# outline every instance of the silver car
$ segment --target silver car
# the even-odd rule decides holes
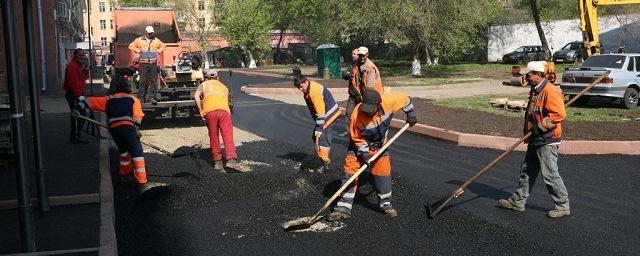
[[[560,86],[564,94],[573,97],[590,84],[594,80],[610,69],[611,73],[581,98],[580,102],[584,103],[588,101],[589,97],[606,97],[620,99],[623,106],[628,109],[635,108],[638,104],[640,93],[640,54],[605,54],[592,56],[576,68],[566,68],[562,78],[562,82]]]

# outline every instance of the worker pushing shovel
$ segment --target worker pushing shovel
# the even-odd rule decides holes
[[[88,109],[105,112],[108,119],[108,128],[118,148],[120,155],[119,175],[126,176],[133,171],[135,182],[140,185],[140,192],[143,192],[153,187],[162,186],[166,184],[147,181],[147,176],[142,146],[139,139],[141,135],[138,129],[144,115],[142,111],[140,102],[135,96],[131,95],[131,87],[123,77],[117,76],[111,81],[111,86],[115,86],[115,92],[111,95],[99,97],[79,98],[79,102],[75,105],[75,110],[84,117]]]
[[[357,190],[357,177],[367,168],[371,166],[379,199],[379,207],[388,217],[396,217],[398,213],[391,203],[392,187],[390,155],[386,150],[391,143],[409,127],[417,123],[416,112],[408,96],[400,93],[380,94],[374,90],[367,90],[363,95],[363,101],[356,106],[351,116],[349,131],[351,139],[344,166],[344,172],[342,176],[342,187],[327,201],[322,209],[312,218],[302,221],[291,221],[283,225],[284,230],[294,230],[307,227],[319,220],[318,216],[323,211],[345,190],[346,191],[334,209],[326,218],[330,221],[340,221],[350,218],[353,203]],[[407,123],[392,139],[388,140],[386,136],[394,113],[401,109],[405,112]]]
[[[330,149],[332,141],[332,136],[331,131],[334,123],[341,114],[339,107],[330,91],[322,85],[314,81],[310,81],[307,77],[301,75],[294,80],[294,86],[300,90],[315,123],[313,138],[316,148],[316,152],[318,156],[324,163],[319,172],[325,172],[330,170]]]

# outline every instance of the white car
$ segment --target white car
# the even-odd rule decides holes
[[[628,109],[637,107],[640,96],[640,54],[633,53],[627,54],[607,54],[595,55],[588,59],[576,68],[566,68],[562,78],[562,82],[560,86],[564,94],[573,97],[590,84],[594,80],[609,70],[612,72],[598,84],[595,86],[579,100],[583,103],[587,101],[589,97],[604,97],[620,99],[623,106]]]

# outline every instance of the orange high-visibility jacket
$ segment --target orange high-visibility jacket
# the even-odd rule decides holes
[[[387,134],[390,127],[394,112],[402,109],[408,117],[414,117],[416,113],[410,98],[406,95],[402,93],[386,93],[381,95],[381,102],[380,104],[382,108],[377,115],[371,117],[365,113],[360,111],[361,102],[356,106],[351,116],[350,125],[351,144],[355,147],[357,157],[360,157],[369,153],[370,148],[380,148],[387,140]]]
[[[309,110],[316,123],[316,131],[330,126],[341,114],[338,105],[329,90],[322,85],[314,81],[310,81],[307,93],[303,95],[304,99]]]
[[[546,80],[541,85],[531,90],[527,110],[525,116],[525,121],[524,134],[532,130],[533,134],[527,142],[536,145],[544,145],[561,141],[562,131],[561,123],[567,116],[564,104],[564,99],[561,90]],[[555,124],[555,127],[548,127],[548,123]],[[546,118],[550,121],[545,121]]]
[[[383,94],[383,89],[380,75],[379,71],[377,67],[371,60],[367,59],[364,64],[360,65],[355,65],[352,69],[352,77],[351,84],[360,95],[364,94],[363,93],[362,88],[366,89],[372,89],[376,90],[379,94]]]
[[[210,79],[212,80],[207,80],[201,83],[197,90],[202,92],[203,101],[202,106],[202,110],[201,114],[203,118],[207,113],[216,110],[222,110],[226,111],[230,113],[232,103],[231,95],[227,87],[220,81],[215,79]]]
[[[138,54],[142,52],[154,52],[161,53],[166,49],[166,45],[162,41],[156,37],[151,40],[144,35],[143,36],[136,38],[133,42],[129,44],[128,48],[132,51]],[[140,63],[149,63],[157,61],[157,59],[144,59],[141,54]]]
[[[112,95],[99,97],[88,97],[89,106],[92,110],[105,112],[107,116],[107,121],[109,125],[109,128],[113,128],[124,125],[135,126],[139,126],[144,116],[139,99],[132,95],[127,93],[116,93]]]

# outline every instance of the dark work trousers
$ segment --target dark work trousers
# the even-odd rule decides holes
[[[81,128],[83,127],[84,121],[81,119],[72,117],[71,115],[70,120],[70,137],[69,135],[70,140],[76,140],[80,138]],[[66,90],[65,97],[71,111],[73,110],[75,105],[77,104],[78,100],[73,94],[72,92]]]
[[[123,125],[113,128],[109,129],[110,134],[111,134],[113,139],[117,146],[118,150],[120,154],[126,153],[130,153],[131,157],[134,158],[143,157],[143,148],[139,139],[137,136],[136,129],[134,126],[127,125]]]
[[[158,73],[158,67],[156,63],[142,63],[139,67],[140,84],[138,90],[144,101],[147,102],[151,99],[157,100],[156,95],[158,84],[157,85]]]

